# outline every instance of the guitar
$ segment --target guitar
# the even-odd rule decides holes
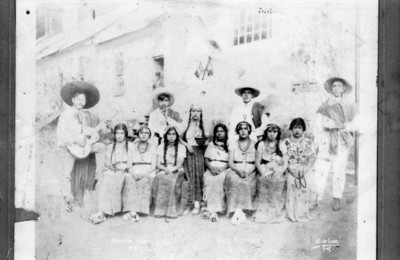
[[[68,144],[67,147],[70,153],[76,158],[81,159],[85,158],[90,154],[91,150],[91,146],[98,141],[100,137],[98,133],[98,131],[105,127],[105,121],[107,120],[103,120],[94,128],[88,127],[86,126],[83,132],[84,132],[84,145],[80,145],[75,143],[71,144]],[[112,119],[121,112],[117,111],[110,117],[109,121],[110,120]]]

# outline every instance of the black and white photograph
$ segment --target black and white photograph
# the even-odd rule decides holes
[[[16,104],[15,207],[23,209],[27,220],[15,224],[15,259],[376,259],[377,106],[378,0],[358,1],[233,1],[111,0],[38,1],[18,0],[16,4]]]

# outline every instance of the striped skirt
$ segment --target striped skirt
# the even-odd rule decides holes
[[[205,170],[204,159],[204,148],[197,146],[193,146],[194,151],[193,154],[187,152],[187,159],[185,160],[184,167],[188,177],[190,184],[190,195],[189,197],[191,201],[201,201],[203,196],[202,191],[203,193],[203,187],[204,185],[203,178]]]
[[[166,175],[162,173],[156,174],[153,185],[153,193],[152,193],[154,205],[154,216],[159,217],[166,217],[175,218],[183,214],[183,206],[187,203],[184,200],[184,190],[186,185],[187,188],[187,181],[185,185],[185,180],[184,173],[180,172],[179,173]]]

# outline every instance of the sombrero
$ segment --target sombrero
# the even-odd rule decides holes
[[[253,98],[255,98],[259,96],[260,92],[257,88],[248,86],[243,86],[243,85],[235,89],[235,93],[239,96],[241,96],[242,90],[247,89],[251,90],[253,94]]]
[[[245,75],[241,77],[240,76],[238,86],[235,90],[235,93],[239,96],[241,96],[241,92],[245,89],[247,89],[251,90],[253,94],[253,98],[259,96],[260,92],[260,91],[257,87],[253,86],[255,85],[254,78],[255,80],[255,76]]]
[[[86,103],[84,107],[82,108],[87,109],[88,109],[94,106],[99,102],[100,98],[100,94],[98,89],[93,85],[87,82],[83,81],[74,81],[68,83],[61,88],[60,94],[65,103],[66,103],[70,106],[72,106],[72,99],[77,92],[82,93],[85,95],[86,99]]]
[[[171,106],[173,105],[175,100],[174,96],[171,91],[170,91],[164,87],[159,87],[153,91],[153,105],[156,107],[158,107],[158,97],[163,94],[167,95],[169,98],[169,106]]]
[[[333,78],[329,78],[324,84],[324,88],[328,93],[332,93],[332,83],[335,81],[339,81],[343,83],[345,87],[343,94],[347,94],[351,92],[353,87],[344,79],[339,77],[331,77]]]

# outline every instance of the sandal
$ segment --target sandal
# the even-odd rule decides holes
[[[211,213],[207,211],[206,210],[203,214],[203,218],[205,219],[209,219],[211,217]]]
[[[134,214],[130,212],[127,213],[121,218],[125,221],[132,221],[137,222],[139,221],[139,217],[136,213]]]
[[[64,197],[64,201],[66,206],[65,210],[69,213],[72,213],[73,211],[73,200],[71,199],[66,198],[68,197]]]
[[[199,207],[195,207],[192,211],[192,214],[195,215],[199,214],[200,212],[200,208]]]
[[[217,222],[218,221],[218,217],[217,213],[212,213],[210,217],[211,221],[213,222]]]
[[[106,219],[105,215],[102,213],[97,213],[92,215],[91,215],[89,219],[93,224],[98,224],[104,222]]]

